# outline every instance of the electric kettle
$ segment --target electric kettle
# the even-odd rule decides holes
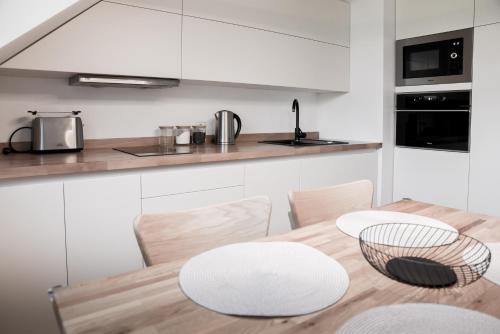
[[[222,110],[215,113],[216,124],[215,129],[215,143],[221,145],[231,144],[235,144],[235,140],[239,135],[241,128],[241,121],[240,117],[236,114],[230,111]],[[237,125],[236,131],[234,122],[236,119]]]

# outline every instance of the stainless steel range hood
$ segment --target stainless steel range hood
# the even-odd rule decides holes
[[[94,75],[90,74],[77,74],[69,78],[69,85],[76,86],[108,87],[117,87],[140,88],[170,88],[179,86],[179,79],[161,78],[133,77],[125,76]]]

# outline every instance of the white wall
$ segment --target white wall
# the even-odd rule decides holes
[[[314,93],[295,91],[224,87],[181,84],[180,88],[144,90],[139,89],[76,87],[68,86],[66,79],[29,78],[0,76],[0,142],[6,142],[10,133],[16,128],[30,123],[31,117],[26,110],[51,111],[60,111],[83,110],[82,117],[85,124],[84,132],[86,139],[152,136],[157,135],[157,129],[160,124],[165,125],[187,124],[210,121],[209,132],[213,132],[213,115],[217,110],[228,109],[240,115],[243,121],[242,133],[275,132],[292,132],[295,126],[295,115],[291,111],[292,99],[299,98],[301,108],[301,128],[305,131],[316,130],[316,109],[317,99]]]
[[[32,29],[54,15],[79,1],[80,0],[52,0],[48,1],[32,0],[2,0],[0,3],[0,47],[4,46],[16,38]]]
[[[392,197],[393,136],[394,80],[395,5],[393,0],[351,0],[351,88],[349,93],[343,94],[329,94],[319,95],[318,102],[318,121],[320,133],[328,137],[354,140],[377,141],[384,143],[384,148],[381,153],[379,181],[381,185],[378,196],[382,203],[390,202]]]

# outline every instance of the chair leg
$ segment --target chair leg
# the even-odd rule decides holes
[[[57,304],[55,297],[55,290],[62,287],[58,285],[48,289],[48,296],[49,300],[51,303],[54,313],[58,327],[61,334],[65,334],[65,331],[63,327],[62,321]]]

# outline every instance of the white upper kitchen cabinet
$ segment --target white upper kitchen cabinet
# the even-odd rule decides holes
[[[468,180],[469,174],[469,153],[453,152],[396,147],[395,151],[394,160],[394,187],[393,198],[395,202],[404,198],[410,198],[414,200],[455,208],[463,210],[467,210]]]
[[[2,65],[5,68],[77,73],[87,73],[121,75],[154,77],[179,78],[181,74],[181,29],[182,15],[161,11],[102,1],[29,47]]]
[[[500,24],[494,24],[475,28],[473,79],[471,134],[471,165],[469,203],[469,211],[500,216],[500,156],[499,152],[500,133],[499,129],[500,119],[500,107],[498,101],[499,92],[498,81],[500,74]]]
[[[190,17],[185,16],[183,20],[182,67],[183,79],[205,81],[260,85],[309,89],[317,91],[349,91],[349,48],[272,32],[209,20]]]
[[[291,226],[288,214],[290,210],[288,199],[288,191],[298,191],[300,187],[300,176],[299,172],[300,166],[300,159],[288,158],[290,159],[279,159],[272,161],[265,161],[253,162],[246,165],[245,178],[245,197],[265,195],[270,197],[272,204],[271,222],[269,231],[270,235],[285,233],[291,230]]]
[[[140,7],[149,9],[153,9],[163,11],[180,14],[182,14],[182,0],[112,0],[111,2],[123,4]]]
[[[474,0],[396,0],[396,39],[404,39],[413,37],[422,36],[473,27],[474,17]]]
[[[64,182],[66,219],[68,275],[69,284],[73,285],[92,280],[140,269],[142,265],[142,257],[133,230],[134,218],[141,214],[140,175],[125,175],[123,176],[108,176],[92,178],[83,178]]]
[[[378,151],[374,150],[368,150],[366,151],[338,152],[331,154],[324,154],[316,156],[305,156],[300,161],[300,190],[306,190],[330,186],[365,179],[372,181],[376,190],[377,186],[378,166]]]
[[[66,270],[63,187],[62,182],[54,182],[34,183],[23,184],[8,186],[0,186],[0,196],[1,208],[0,219],[2,226],[0,234],[0,299],[0,333],[58,333],[57,325],[53,311],[47,295],[47,289],[57,285],[66,285]]]
[[[277,32],[345,46],[349,46],[350,16],[349,2],[337,0],[315,0],[311,1],[297,0],[209,0],[184,0],[184,15],[208,19]]]
[[[85,10],[94,5],[99,0],[53,0],[49,1],[31,0],[2,0],[0,3],[0,64],[7,60],[28,46]]]
[[[475,0],[475,23],[474,21],[475,26],[479,26],[484,25],[495,23],[500,23],[500,0]]]

